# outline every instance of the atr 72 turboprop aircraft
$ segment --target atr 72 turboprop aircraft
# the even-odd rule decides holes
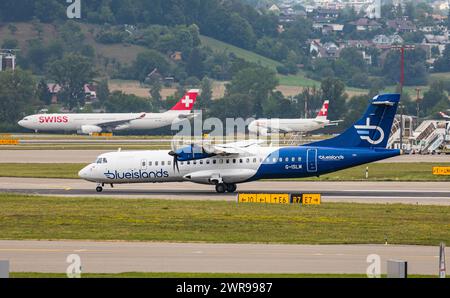
[[[361,119],[339,136],[329,139],[301,146],[285,147],[263,147],[256,141],[247,141],[222,145],[203,145],[193,144],[177,150],[167,151],[143,151],[113,152],[100,155],[95,162],[85,167],[79,172],[79,176],[86,180],[97,183],[97,191],[102,192],[104,184],[139,183],[175,182],[188,181],[196,183],[215,185],[217,193],[232,192],[236,191],[236,184],[262,179],[291,178],[317,176],[347,168],[400,155],[400,150],[385,149],[387,143],[400,98],[400,94],[386,94],[374,97],[371,101],[369,108]]]
[[[298,132],[303,133],[312,131],[316,130],[332,125],[337,125],[339,121],[331,121],[327,119],[328,113],[329,102],[327,99],[323,104],[323,105],[316,118],[302,119],[282,119],[278,118],[264,119],[258,119],[251,122],[248,127],[249,131],[253,133],[265,136],[271,133],[285,133]]]
[[[64,114],[41,114],[28,116],[17,122],[20,126],[37,131],[77,131],[77,133],[86,134],[99,133],[103,131],[134,130],[154,129],[170,125],[175,122],[191,118],[195,115],[191,111],[198,95],[199,90],[193,89],[187,92],[172,109],[163,113],[114,113]]]

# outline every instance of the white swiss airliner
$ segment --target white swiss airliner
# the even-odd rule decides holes
[[[159,128],[170,125],[175,122],[194,117],[194,115],[191,111],[198,95],[199,90],[193,89],[187,92],[171,110],[161,113],[110,113],[58,114],[40,114],[28,116],[17,123],[21,126],[36,131],[76,131],[81,134],[86,134],[99,133],[105,131],[111,132],[121,130],[142,130]]]
[[[265,136],[271,133],[287,133],[296,132],[303,133],[312,131],[320,129],[326,126],[335,125],[341,121],[331,121],[327,119],[329,102],[327,99],[323,104],[323,105],[316,118],[302,119],[301,118],[295,119],[283,119],[279,118],[263,119],[258,119],[251,122],[248,127],[249,131],[253,133]]]
[[[387,143],[400,98],[400,94],[386,94],[374,97],[364,116],[353,125],[340,135],[333,138],[301,146],[279,147],[269,147],[261,146],[259,141],[252,140],[220,145],[206,144],[190,144],[177,150],[155,151],[121,151],[101,154],[94,163],[88,165],[79,172],[79,176],[85,180],[97,183],[97,191],[101,192],[105,184],[144,183],[157,183],[191,181],[195,183],[215,185],[217,193],[232,192],[236,191],[236,184],[262,179],[291,178],[299,178],[317,176],[362,164],[400,155],[400,150],[386,148]]]

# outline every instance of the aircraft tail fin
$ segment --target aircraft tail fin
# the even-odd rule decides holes
[[[325,121],[327,120],[328,114],[329,101],[327,100],[323,103],[322,107],[319,112],[316,118],[316,120]]]
[[[364,116],[351,127],[337,137],[309,144],[310,146],[347,148],[352,147],[377,148],[386,148],[387,143],[389,138],[393,122],[398,106],[400,98],[400,94],[385,94],[375,96],[371,101],[369,106]]]
[[[171,110],[172,111],[191,111],[199,93],[199,89],[192,89],[188,91],[187,92],[177,103]]]

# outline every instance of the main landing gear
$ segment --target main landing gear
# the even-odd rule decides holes
[[[236,184],[232,183],[218,183],[215,188],[217,193],[223,193],[227,192],[231,193],[235,192],[237,188]]]

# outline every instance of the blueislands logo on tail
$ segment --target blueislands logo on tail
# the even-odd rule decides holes
[[[383,94],[374,97],[371,101],[369,106],[363,117],[359,120],[351,127],[337,137],[309,144],[311,146],[327,147],[346,148],[386,148],[386,147],[400,99],[400,94]]]

